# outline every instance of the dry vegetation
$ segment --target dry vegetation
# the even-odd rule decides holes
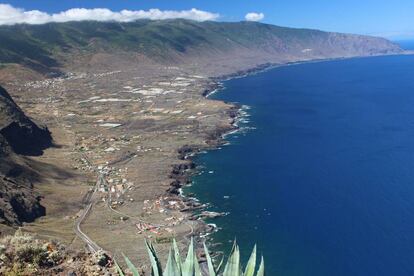
[[[100,252],[94,255],[69,250],[63,245],[56,241],[46,241],[38,239],[31,235],[23,232],[21,230],[17,230],[14,235],[8,235],[3,237],[0,241],[0,275],[86,275],[102,275],[111,273],[112,270],[108,267],[110,265],[109,260],[106,256]]]

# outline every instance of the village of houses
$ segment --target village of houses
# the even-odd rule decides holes
[[[139,236],[169,240],[173,237],[186,238],[195,233],[213,230],[212,226],[207,226],[198,219],[206,217],[216,217],[224,214],[205,211],[206,204],[174,194],[167,193],[172,181],[170,173],[174,164],[191,162],[187,160],[179,160],[177,150],[186,145],[196,145],[201,148],[206,147],[206,137],[218,127],[227,127],[233,122],[226,112],[232,106],[219,101],[208,100],[203,95],[205,91],[214,85],[212,81],[201,76],[186,74],[168,73],[170,69],[166,68],[166,76],[148,77],[134,77],[131,69],[127,72],[115,71],[96,74],[86,73],[68,73],[63,77],[14,85],[14,89],[23,93],[33,93],[33,100],[21,104],[35,116],[44,118],[49,116],[48,126],[51,130],[58,129],[73,139],[68,143],[73,147],[67,149],[67,153],[72,159],[72,169],[89,175],[88,188],[89,193],[96,187],[96,203],[91,211],[94,215],[88,217],[83,224],[84,231],[104,247],[113,245],[109,240],[114,233],[125,234],[125,243],[119,245],[128,247]]]

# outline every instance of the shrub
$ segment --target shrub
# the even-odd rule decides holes
[[[44,242],[37,239],[28,234],[23,233],[19,228],[13,236],[7,236],[0,240],[0,268],[11,267],[13,271],[17,271],[20,269],[26,270],[31,269],[35,270],[40,267],[50,267],[60,263],[63,259],[60,248],[56,244],[48,242]],[[0,274],[5,273],[5,271],[0,270]]]

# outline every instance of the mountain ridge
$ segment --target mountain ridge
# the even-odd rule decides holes
[[[223,66],[221,59],[231,60],[235,58],[249,66],[254,65],[252,60],[256,58],[256,64],[270,62],[281,62],[338,57],[361,56],[398,53],[402,51],[399,46],[383,38],[299,28],[290,28],[254,22],[219,22],[211,21],[199,22],[181,19],[173,20],[140,20],[128,23],[87,21],[60,23],[49,23],[41,25],[31,25],[23,24],[8,26],[0,26],[0,62],[4,64],[11,63],[23,64],[35,71],[43,74],[59,72],[74,56],[103,52],[113,54],[120,52],[132,52],[158,64],[189,64],[195,61],[204,62],[213,62]]]

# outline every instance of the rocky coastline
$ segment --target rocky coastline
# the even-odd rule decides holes
[[[181,189],[191,184],[191,179],[198,171],[197,165],[193,159],[199,153],[215,149],[227,143],[225,136],[239,130],[238,121],[242,115],[241,113],[242,105],[235,103],[226,103],[231,104],[230,108],[226,110],[226,114],[231,123],[227,126],[217,128],[207,133],[205,142],[205,146],[195,145],[185,145],[177,150],[177,158],[183,162],[173,165],[169,176],[172,180],[167,193],[180,197],[183,203],[186,207],[180,211],[190,213],[189,220],[197,220],[199,224],[194,234],[197,247],[202,256],[203,242],[209,242],[211,249],[220,244],[207,239],[209,235],[217,230],[217,226],[206,223],[204,219],[215,218],[227,215],[225,212],[210,212],[205,210],[208,208],[208,203],[202,203],[192,194],[184,194]],[[266,63],[249,69],[241,70],[236,73],[222,76],[216,78],[212,78],[212,83],[207,86],[201,95],[206,98],[211,95],[225,88],[223,82],[230,79],[243,77],[264,71],[277,66],[276,64]],[[213,252],[213,254],[219,254],[222,252]]]
[[[197,235],[198,249],[202,249],[202,244],[211,233],[218,230],[205,222],[205,218],[214,218],[226,215],[226,213],[218,213],[205,211],[208,207],[208,203],[202,203],[192,194],[182,194],[182,188],[191,184],[191,179],[198,171],[197,165],[192,158],[199,153],[219,148],[222,145],[226,144],[226,135],[239,130],[239,127],[237,123],[241,116],[242,105],[235,103],[230,103],[226,102],[226,104],[231,104],[230,108],[226,110],[226,114],[231,123],[225,127],[220,127],[206,133],[205,146],[187,144],[177,150],[177,158],[181,162],[173,165],[169,176],[171,180],[170,187],[166,192],[172,195],[178,196],[186,207],[180,211],[190,214],[189,219],[198,221],[199,223],[194,235]],[[231,79],[240,78],[259,73],[278,67],[313,62],[320,62],[341,59],[343,58],[337,58],[335,59],[319,59],[306,61],[288,62],[283,64],[279,63],[264,63],[248,69],[240,70],[234,73],[222,75],[218,77],[211,78],[211,82],[205,88],[202,94],[203,97],[207,98],[211,95],[225,88],[223,82]],[[212,245],[217,245],[220,243],[215,243],[208,241]]]

